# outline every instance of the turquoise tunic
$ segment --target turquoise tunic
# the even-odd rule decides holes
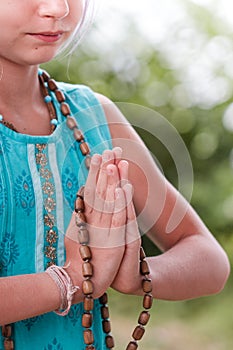
[[[13,131],[0,124],[0,277],[7,276],[40,272],[44,271],[49,264],[54,263],[62,266],[65,260],[64,251],[64,237],[74,206],[75,195],[79,187],[85,183],[87,172],[84,163],[84,158],[79,149],[78,145],[74,140],[72,133],[65,124],[64,118],[59,109],[59,104],[51,92],[58,118],[59,124],[53,133],[48,136],[35,136],[20,134]],[[16,350],[81,350],[86,348],[83,342],[83,330],[81,324],[81,318],[83,310],[83,304],[73,305],[69,314],[65,317],[59,316],[52,312],[18,322],[13,325],[13,337]],[[84,134],[92,153],[100,153],[107,148],[111,148],[111,138],[103,110],[93,92],[86,86],[58,83],[59,88],[63,91],[70,106],[72,114],[76,119],[80,128]],[[93,310],[94,318],[93,328],[96,350],[106,350],[99,310],[100,306],[98,299]],[[3,350],[3,341],[0,334],[0,350]]]

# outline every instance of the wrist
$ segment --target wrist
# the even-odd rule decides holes
[[[59,291],[60,295],[60,305],[59,309],[55,310],[55,314],[56,313],[61,316],[65,316],[69,313],[75,293],[80,289],[79,286],[74,285],[70,276],[67,271],[65,267],[60,267],[55,265],[51,265],[45,272],[49,275],[56,285]]]

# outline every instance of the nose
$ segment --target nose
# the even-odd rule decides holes
[[[68,1],[70,0],[42,0],[40,3],[39,9],[38,10],[39,16],[44,17],[48,17],[59,19],[61,19],[65,17],[69,14],[69,10],[70,12]]]

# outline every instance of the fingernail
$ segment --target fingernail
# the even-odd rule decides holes
[[[100,163],[100,156],[98,155],[93,155],[91,162],[93,165],[99,165]]]
[[[108,154],[104,153],[102,157],[103,161],[104,162],[108,162],[110,158]]]
[[[133,187],[131,183],[127,182],[128,183],[124,184],[123,188],[129,191],[130,192],[134,191],[133,190]]]
[[[127,160],[123,159],[121,161],[120,159],[119,165],[122,166],[126,167],[127,169],[129,166],[129,162]]]

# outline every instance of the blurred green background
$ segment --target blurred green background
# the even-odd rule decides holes
[[[146,0],[143,5],[137,1],[103,1],[97,13],[95,21],[78,48],[70,57],[63,57],[43,66],[55,79],[75,83],[85,84],[115,101],[137,104],[157,111],[173,125],[181,136],[190,154],[194,173],[194,184],[191,203],[226,251],[232,264],[233,230],[233,49],[233,7],[230,1],[165,0],[161,2]],[[156,301],[152,313],[152,317],[145,336],[142,341],[140,349],[188,350],[233,350],[233,314],[232,309],[233,293],[232,276],[226,287],[219,295],[181,302],[172,302]],[[113,333],[116,339],[117,349],[123,349],[136,322],[141,303],[140,299],[120,295],[110,290],[110,307],[112,315]],[[176,168],[168,151],[144,130],[137,130],[159,162],[165,174],[173,184],[177,186]],[[143,242],[148,255],[158,252],[143,237]]]

